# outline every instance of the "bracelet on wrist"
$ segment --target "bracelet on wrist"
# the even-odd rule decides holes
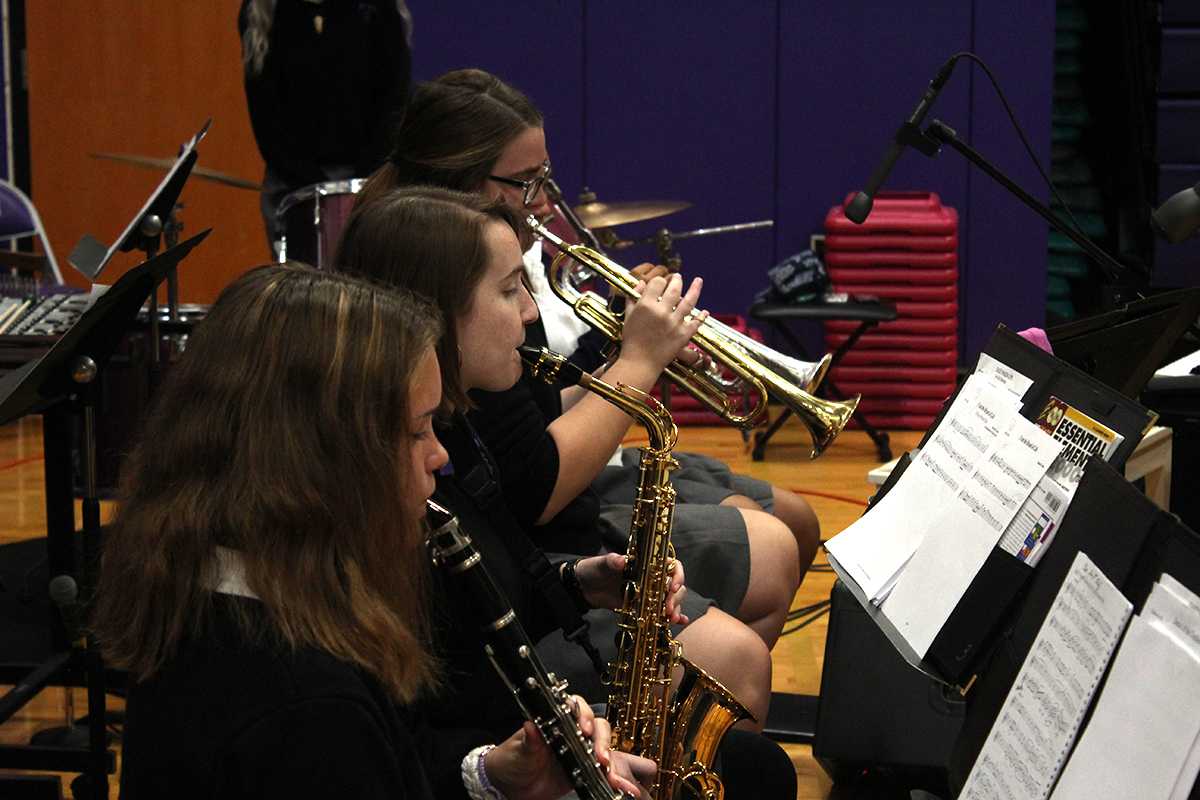
[[[460,769],[463,784],[471,800],[506,800],[503,794],[493,786],[487,775],[485,767],[485,757],[496,746],[489,744],[471,750],[462,760]]]
[[[581,559],[574,559],[561,563],[560,568],[560,577],[564,587],[581,614],[591,610],[592,606],[585,597],[576,572],[576,567]]]

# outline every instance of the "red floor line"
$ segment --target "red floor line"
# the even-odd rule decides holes
[[[0,471],[2,471],[16,467],[25,464],[43,460],[43,456],[39,455],[8,462],[0,465]]]
[[[868,505],[866,501],[855,498],[828,493],[798,488],[793,488],[791,491],[801,495],[814,496],[840,501],[863,507]]]

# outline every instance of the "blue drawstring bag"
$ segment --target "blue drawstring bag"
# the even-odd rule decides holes
[[[824,264],[812,250],[804,250],[787,258],[768,270],[769,286],[757,294],[756,302],[795,304],[812,302],[823,295],[829,286],[829,279]]]

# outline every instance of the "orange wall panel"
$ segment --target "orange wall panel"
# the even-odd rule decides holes
[[[169,158],[211,115],[214,124],[199,148],[198,165],[254,181],[261,180],[263,166],[252,136],[243,92],[237,23],[238,0],[202,0],[198,2],[142,2],[138,0],[41,0],[27,4],[27,29],[32,195],[69,283],[86,284],[66,263],[67,255],[85,232],[107,243],[115,238],[164,174],[147,168],[88,157],[91,152],[116,152]],[[181,195],[184,238],[210,226],[214,232],[180,267],[181,299],[185,302],[211,302],[223,286],[246,269],[269,259],[260,216],[258,193],[200,179],[193,174]],[[140,260],[135,254],[121,254],[101,278],[109,283]]]

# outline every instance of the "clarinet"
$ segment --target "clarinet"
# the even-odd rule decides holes
[[[432,500],[426,502],[429,531],[426,542],[433,563],[464,591],[479,619],[487,658],[515,700],[525,718],[534,723],[551,749],[581,800],[624,800],[628,796],[612,788],[594,753],[591,741],[582,732],[568,698],[566,682],[547,672],[509,602],[486,568],[469,535],[462,530],[453,514]]]

